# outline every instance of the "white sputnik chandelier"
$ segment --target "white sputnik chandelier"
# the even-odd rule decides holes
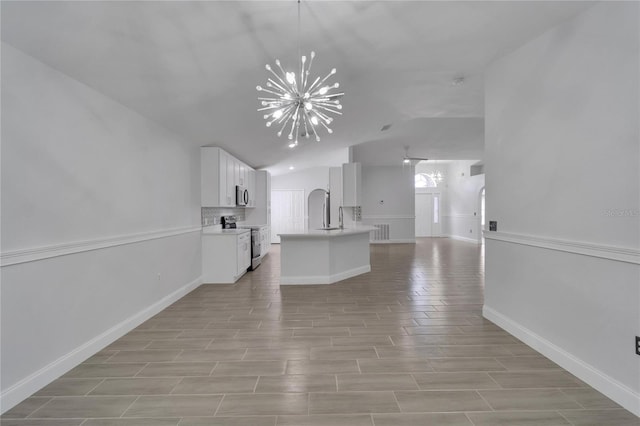
[[[339,83],[327,83],[328,79],[336,73],[336,68],[332,69],[324,78],[318,77],[311,83],[310,70],[316,54],[312,50],[308,64],[306,56],[301,56],[299,72],[285,71],[278,59],[275,59],[276,71],[267,63],[266,68],[274,77],[268,77],[266,87],[256,86],[257,90],[266,94],[262,97],[258,97],[261,107],[257,111],[265,111],[264,117],[267,127],[274,125],[279,126],[278,137],[288,130],[289,147],[294,149],[298,144],[298,136],[302,134],[306,138],[313,134],[317,142],[321,140],[317,131],[323,128],[330,134],[334,131],[329,127],[333,120],[330,114],[342,115],[342,106],[339,100],[345,93],[331,93],[332,90],[339,88]],[[298,0],[298,56],[300,56],[300,0]]]

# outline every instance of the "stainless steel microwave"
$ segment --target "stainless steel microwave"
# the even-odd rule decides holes
[[[239,186],[236,186],[236,205],[241,206],[245,206],[248,204],[249,200],[249,193],[248,191],[245,187],[237,185]]]

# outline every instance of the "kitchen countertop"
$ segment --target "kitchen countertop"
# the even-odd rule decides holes
[[[222,229],[218,226],[207,226],[202,228],[202,235],[237,235],[250,232],[250,229],[243,229],[239,228],[235,229]]]
[[[312,229],[300,232],[292,233],[286,233],[278,234],[281,238],[290,239],[299,239],[330,238],[358,234],[367,233],[376,230],[377,228],[373,226],[363,225],[340,229],[325,230],[319,229]]]

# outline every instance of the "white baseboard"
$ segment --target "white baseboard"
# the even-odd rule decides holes
[[[640,417],[640,395],[630,388],[607,375],[575,356],[491,308],[485,305],[483,309],[483,316],[547,357],[571,373],[634,414]]]
[[[400,243],[405,244],[403,243],[415,244],[416,242],[415,238],[411,239],[400,239],[386,240],[382,240],[370,241],[370,244],[398,244]]]
[[[329,284],[372,271],[370,265],[366,265],[331,275],[323,276],[317,275],[319,276],[281,276],[280,281],[280,285],[304,285],[325,284]]]
[[[0,396],[0,414],[5,412],[37,391],[73,368],[161,311],[200,285],[202,281],[201,276],[148,307],[112,327],[108,330],[92,339],[25,378],[7,389]]]
[[[476,244],[480,244],[480,242],[476,239],[470,238],[454,235],[446,235],[446,237],[451,239],[468,242]]]

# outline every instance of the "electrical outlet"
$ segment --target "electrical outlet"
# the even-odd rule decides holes
[[[635,351],[637,355],[640,355],[640,336],[636,336],[635,339]]]

